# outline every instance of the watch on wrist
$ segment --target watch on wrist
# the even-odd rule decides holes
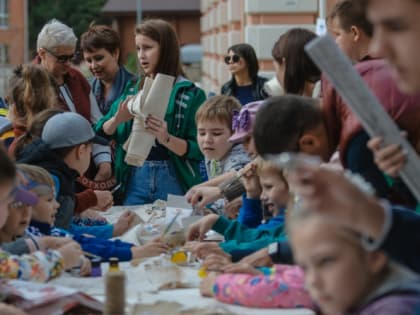
[[[273,242],[275,243],[271,243],[268,247],[268,254],[271,259],[274,263],[279,260],[279,243],[277,242]]]

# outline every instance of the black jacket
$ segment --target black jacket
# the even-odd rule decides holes
[[[264,85],[268,80],[269,79],[262,77],[258,76],[253,80],[252,87],[252,92],[254,99],[254,101],[263,100],[270,96],[267,93],[264,89]],[[232,79],[227,82],[222,86],[221,90],[221,94],[236,97],[236,83],[233,77],[232,78]]]
[[[57,212],[55,225],[61,228],[68,229],[70,225],[73,216],[76,203],[75,198],[75,180],[79,175],[77,171],[68,167],[66,163],[53,151],[49,149],[47,145],[39,140],[37,140],[25,147],[18,162],[39,166],[47,170],[51,174],[57,177],[60,184],[57,201],[61,204]]]

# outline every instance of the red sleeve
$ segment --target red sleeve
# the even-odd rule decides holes
[[[96,195],[92,189],[86,189],[85,191],[78,193],[76,193],[75,198],[76,203],[75,206],[75,213],[77,214],[82,212],[88,209],[89,208],[96,206],[98,202]]]

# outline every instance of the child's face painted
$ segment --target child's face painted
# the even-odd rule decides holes
[[[225,123],[216,120],[216,121],[203,120],[197,123],[197,140],[201,151],[207,159],[212,160],[220,160],[232,149],[232,144],[227,140],[231,137],[232,133],[229,126]]]

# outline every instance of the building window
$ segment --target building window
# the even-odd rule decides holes
[[[9,64],[9,49],[8,45],[0,43],[0,65],[5,65]]]
[[[9,0],[0,0],[0,27],[8,27],[9,23]]]

